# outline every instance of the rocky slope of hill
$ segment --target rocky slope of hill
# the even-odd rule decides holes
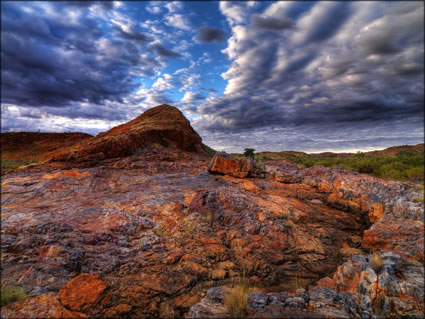
[[[169,130],[178,129],[180,137],[172,137],[167,129],[159,130],[151,124],[163,116],[147,111],[148,115],[99,136],[92,145],[114,145],[116,136],[130,143],[139,135],[143,141],[135,154],[102,159],[95,166],[65,169],[59,161],[36,169],[13,172],[3,177],[1,191],[2,287],[22,287],[28,295],[27,299],[2,306],[2,317],[124,318],[171,317],[228,317],[230,313],[225,300],[232,286],[243,276],[251,287],[243,313],[247,316],[288,318],[349,317],[373,318],[377,316],[424,315],[424,205],[416,199],[421,194],[412,184],[385,180],[336,168],[319,166],[303,169],[293,163],[284,161],[259,163],[249,159],[239,161],[218,152],[210,162],[198,148],[200,141],[184,123],[169,123]],[[133,126],[137,132],[131,137],[124,136]],[[73,156],[87,156],[83,149],[78,149]],[[159,138],[168,140],[170,145],[161,145]],[[167,112],[177,113],[168,107],[162,107]],[[150,132],[153,142],[142,132]],[[185,144],[189,139],[195,148]]]
[[[42,163],[47,161],[57,154],[60,153],[76,144],[80,143],[93,137],[92,136],[84,133],[51,133],[29,132],[8,132],[0,134],[1,156],[1,176],[24,165]]]
[[[127,123],[117,126],[106,132],[98,134],[97,136],[77,146],[74,150],[57,155],[53,157],[52,161],[67,162],[85,163],[89,165],[105,159],[121,157],[131,155],[155,144],[161,145],[165,147],[175,148],[183,151],[207,154],[202,146],[202,138],[194,131],[189,122],[179,110],[169,105],[164,104],[148,110],[138,117]]]

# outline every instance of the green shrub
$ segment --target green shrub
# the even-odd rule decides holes
[[[399,153],[395,156],[389,156],[369,155],[365,156],[358,154],[353,157],[344,157],[326,156],[318,158],[312,157],[308,155],[289,159],[292,161],[305,167],[310,167],[316,165],[323,165],[329,167],[340,167],[351,171],[374,175],[381,178],[404,181],[424,181],[424,154],[420,152],[408,152],[404,151]]]
[[[279,219],[285,220],[289,218],[289,214],[286,212],[280,212],[278,216],[276,217]]]
[[[158,237],[167,236],[169,236],[169,232],[167,231],[162,230],[162,228],[157,228],[154,232]]]
[[[14,287],[4,286],[6,287],[1,287],[1,304],[2,306],[12,302],[14,302],[26,299],[27,296],[22,287]]]
[[[187,226],[186,230],[189,234],[193,234],[195,231],[196,230],[194,226],[190,224],[190,225]]]
[[[410,265],[418,267],[421,267],[422,265],[419,261],[414,259],[410,259],[409,262]]]
[[[216,153],[216,151],[208,146],[204,144],[202,144],[203,149],[207,152],[208,156],[212,158]]]
[[[246,157],[249,157],[254,158],[254,155],[255,149],[249,148],[245,148],[244,151],[243,155]]]
[[[271,158],[266,156],[255,154],[254,157],[255,160],[261,162],[272,160]]]
[[[211,224],[212,220],[212,216],[210,215],[207,216],[202,219],[203,221],[204,222],[210,224]]]
[[[424,167],[422,166],[418,166],[420,167],[413,167],[405,170],[405,173],[408,180],[410,180],[414,181],[424,179]]]

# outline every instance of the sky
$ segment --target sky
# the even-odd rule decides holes
[[[424,143],[424,2],[406,1],[348,2],[319,1],[315,2],[287,1],[206,2],[72,1],[1,1],[1,131],[84,132],[94,135],[135,118],[149,108],[165,103],[180,108],[207,145],[215,149],[230,152],[239,152],[251,147],[258,151],[276,151],[293,150],[310,152],[333,151],[367,151],[397,145]]]

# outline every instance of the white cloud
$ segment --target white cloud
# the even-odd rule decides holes
[[[148,5],[147,4],[145,8],[149,13],[154,14],[159,14],[163,12],[163,8],[160,2],[156,1],[150,1]]]
[[[166,90],[174,88],[176,85],[175,81],[172,76],[173,75],[167,74],[163,74],[161,78],[160,76],[152,86],[152,88],[162,90]]]
[[[169,26],[177,28],[188,31],[192,29],[192,27],[188,19],[185,15],[181,14],[171,14],[173,15],[169,15],[165,16],[166,21],[165,23]]]
[[[171,14],[178,11],[182,9],[183,9],[183,3],[180,1],[171,1],[173,2],[168,2],[165,6]]]
[[[221,1],[219,4],[219,8],[221,12],[225,17],[226,15],[227,20],[230,25],[241,24],[247,22],[248,10],[248,9],[251,5],[250,3],[246,2],[233,2]]]
[[[190,74],[192,75],[180,77],[180,81],[182,82],[182,86],[179,91],[183,91],[191,89],[191,90],[195,88],[199,87],[200,83],[201,75],[199,74]]]

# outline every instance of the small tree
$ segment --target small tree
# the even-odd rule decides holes
[[[243,155],[246,157],[250,157],[253,158],[254,156],[255,149],[249,148],[245,148]]]

